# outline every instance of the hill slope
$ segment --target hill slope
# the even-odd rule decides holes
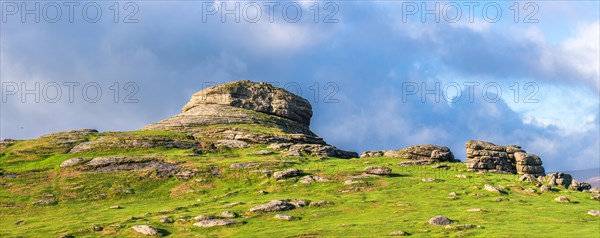
[[[138,237],[145,236],[135,230],[171,237],[377,237],[400,231],[416,237],[472,236],[479,237],[597,237],[600,232],[600,217],[586,214],[591,210],[600,210],[600,202],[589,198],[597,194],[572,190],[559,186],[547,187],[547,180],[519,181],[520,175],[469,171],[466,164],[442,160],[416,163],[423,160],[399,158],[387,152],[357,159],[354,152],[342,151],[326,143],[308,129],[312,110],[299,99],[284,91],[264,94],[270,90],[280,90],[267,85],[242,81],[205,90],[197,96],[215,90],[225,101],[191,100],[180,115],[148,126],[139,131],[123,132],[98,132],[94,130],[80,130],[56,133],[29,140],[15,141],[7,140],[0,142],[0,237],[50,237],[54,236],[93,237],[97,236]],[[449,218],[453,224],[440,226],[427,223],[430,219],[439,215]],[[554,201],[559,196],[565,196],[570,202]]]

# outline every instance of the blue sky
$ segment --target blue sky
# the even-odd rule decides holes
[[[56,2],[63,13],[55,24],[48,21],[58,17],[48,2],[40,2],[40,23],[35,22],[35,14],[25,15],[25,23],[12,3],[2,1],[1,70],[2,92],[0,138],[32,138],[54,131],[82,128],[94,128],[104,131],[134,130],[178,113],[190,96],[204,85],[244,79],[276,83],[310,100],[314,109],[311,128],[329,143],[345,149],[357,151],[400,148],[416,144],[430,143],[450,146],[458,158],[464,159],[464,142],[470,139],[485,140],[500,144],[517,144],[543,158],[547,170],[570,170],[600,167],[599,1],[558,1],[519,3],[519,15],[515,23],[515,1],[477,2],[470,21],[468,7],[461,1],[439,1],[440,21],[436,22],[435,15],[426,15],[423,23],[420,11],[409,15],[408,5],[423,7],[419,1],[319,1],[319,20],[315,23],[315,2],[281,2],[270,21],[265,2],[232,2],[216,2],[242,13],[239,24],[229,14],[222,23],[221,12],[206,16],[212,2],[188,1],[169,2],[165,1],[137,2],[130,7],[121,1],[116,24],[113,2],[101,2],[87,9],[86,19],[82,12],[85,2],[74,8],[73,22],[69,21],[67,7],[61,2]],[[301,7],[302,17],[298,22],[287,22],[295,17],[293,7],[284,18],[282,7],[289,3]],[[35,88],[35,82],[40,84],[40,102],[36,102],[32,94],[22,96],[22,87]],[[93,104],[81,95],[85,84],[89,84],[87,99],[94,98],[96,87],[102,88],[102,96]],[[262,16],[256,23],[249,22],[256,5],[261,6]],[[437,95],[422,96],[423,88],[434,89],[440,84]],[[74,89],[71,103],[65,83],[79,83]],[[127,95],[134,90],[137,103],[122,103]],[[94,24],[87,21],[95,17],[95,6],[99,6],[103,13]],[[134,23],[123,22],[135,9]],[[450,20],[458,11],[462,14],[460,20]],[[61,97],[56,97],[56,84],[61,88]],[[502,15],[494,15],[495,6],[501,9]],[[118,83],[119,93],[116,100],[114,83]],[[330,23],[323,22],[334,9]],[[428,2],[428,9],[435,8],[434,2]],[[482,8],[491,3],[486,14]],[[13,93],[15,84],[19,90]]]

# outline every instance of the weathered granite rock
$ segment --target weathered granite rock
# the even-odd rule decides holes
[[[162,159],[152,156],[117,156],[115,157],[97,157],[85,163],[83,163],[79,169],[86,172],[114,172],[133,171],[151,169],[156,170],[157,174],[161,176],[172,176],[177,174],[180,170],[179,165],[164,162]],[[186,176],[186,174],[181,174],[182,176]]]
[[[417,145],[405,148],[398,150],[387,150],[367,151],[362,153],[359,157],[374,157],[383,156],[388,157],[408,159],[415,160],[424,160],[437,162],[446,161],[455,161],[454,156],[448,147],[428,144],[421,145]]]
[[[443,226],[452,224],[452,221],[446,217],[442,216],[436,216],[432,218],[427,222],[430,224],[440,226],[445,225]]]
[[[530,174],[536,176],[541,176],[545,175],[545,171],[542,165],[542,161],[537,155],[523,152],[515,152],[514,155],[516,166],[517,173],[522,174]]]
[[[135,225],[137,226],[133,226],[132,229],[141,234],[145,235],[154,236],[159,234],[157,233],[159,233],[157,229],[153,227],[145,225]]]
[[[248,211],[253,212],[268,212],[283,211],[295,209],[297,207],[292,204],[286,201],[282,200],[272,200],[271,202],[253,207]]]
[[[274,178],[278,180],[283,179],[285,179],[298,176],[302,174],[302,171],[298,169],[294,168],[290,168],[282,171],[275,172],[273,175]]]
[[[467,167],[472,170],[482,170],[500,173],[523,174],[531,174],[535,176],[541,176],[545,175],[545,171],[542,165],[542,161],[537,155],[526,153],[520,146],[514,145],[502,146],[493,144],[493,143],[482,141],[468,140],[465,145],[467,158]]]
[[[81,164],[85,162],[86,160],[82,158],[73,158],[66,160],[61,163],[60,166],[61,168],[73,166]]]
[[[367,174],[384,176],[385,175],[389,175],[392,173],[392,169],[382,166],[371,166],[364,169],[363,172]]]
[[[547,183],[552,186],[556,186],[560,185],[566,188],[567,188],[571,185],[573,180],[571,175],[570,174],[562,173],[555,173],[557,172],[549,174],[546,176]]]
[[[236,220],[217,219],[211,219],[209,220],[204,220],[193,224],[194,226],[205,227],[223,226],[227,226],[232,225],[238,223]]]

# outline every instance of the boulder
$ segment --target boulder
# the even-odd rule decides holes
[[[595,216],[600,216],[600,210],[589,210],[587,213],[588,215]]]
[[[591,185],[585,182],[579,182],[575,180],[572,180],[571,184],[568,188],[572,190],[582,191],[586,191],[591,189],[592,188]]]
[[[132,229],[141,234],[145,235],[154,236],[159,234],[158,230],[156,228],[146,225],[136,225],[132,227]]]
[[[272,177],[278,180],[285,179],[293,177],[296,177],[302,174],[302,171],[296,168],[295,168],[286,169],[286,170],[275,172]]]
[[[228,211],[224,211],[220,213],[220,217],[227,218],[234,218],[238,216],[238,214],[234,212]]]
[[[432,218],[427,222],[430,224],[440,226],[444,226],[452,224],[452,221],[446,217],[442,216],[436,216]]]
[[[236,220],[218,219],[211,219],[209,220],[204,220],[193,224],[194,226],[205,227],[223,226],[227,226],[232,225],[238,223]]]
[[[69,167],[81,164],[85,162],[86,160],[82,158],[73,158],[66,160],[61,163],[60,166],[62,168]]]
[[[280,220],[287,220],[285,221],[293,220],[294,218],[293,216],[285,214],[276,214],[274,217],[275,219]]]
[[[570,174],[562,173],[551,173],[546,176],[546,179],[549,185],[553,186],[557,186],[560,185],[566,188],[568,188],[572,183],[572,177]]]
[[[54,200],[50,199],[43,199],[32,203],[34,205],[45,206],[50,205],[54,205],[58,203]]]
[[[570,201],[567,197],[563,196],[558,196],[560,197],[556,197],[554,200],[557,202],[562,203],[569,203]]]
[[[292,204],[286,201],[280,200],[272,200],[271,202],[253,207],[248,211],[253,212],[270,212],[283,211],[295,209],[297,207]]]
[[[367,174],[385,176],[385,175],[389,175],[392,173],[392,169],[382,166],[371,166],[364,169],[363,172]]]
[[[393,231],[389,233],[389,235],[394,236],[406,236],[410,235],[406,232],[399,230],[397,231]]]
[[[195,217],[192,219],[196,221],[200,221],[216,219],[220,218],[218,216],[210,215],[199,215]]]

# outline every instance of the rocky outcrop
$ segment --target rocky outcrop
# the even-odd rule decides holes
[[[197,147],[198,145],[192,136],[185,138],[145,135],[147,136],[141,136],[124,133],[119,133],[112,135],[102,136],[94,140],[81,143],[72,148],[68,153],[77,153],[95,151],[103,150],[126,149],[142,149],[162,147],[165,148],[171,148],[188,149]]]
[[[412,146],[398,150],[387,150],[367,151],[362,153],[360,157],[378,157],[382,156],[387,157],[415,160],[436,162],[449,161],[455,161],[454,156],[448,147],[428,144],[418,145]]]
[[[341,150],[329,145],[309,129],[310,121],[312,114],[312,107],[308,101],[296,95],[266,83],[257,83],[245,80],[220,85],[202,90],[194,94],[191,99],[183,108],[181,113],[170,118],[144,127],[143,130],[161,130],[172,131],[192,135],[197,138],[206,138],[223,142],[239,141],[250,144],[291,144],[282,149],[294,156],[300,156],[304,153],[313,156],[348,158],[359,157],[356,153]],[[230,145],[241,146],[241,143],[230,144],[229,142],[226,146]]]
[[[469,140],[465,145],[467,160],[466,162],[469,169],[474,170],[481,171],[481,170],[501,173],[522,174],[531,174],[536,176],[545,175],[544,169],[542,166],[542,160],[536,155],[525,152],[520,146],[514,145],[504,146],[496,145],[490,142]]]
[[[560,185],[566,188],[567,188],[571,185],[573,180],[571,175],[570,174],[562,173],[555,173],[557,172],[549,174],[546,176],[547,183],[552,186],[556,186]]]
[[[545,175],[545,171],[542,165],[542,160],[536,155],[523,152],[514,152],[514,156],[516,164],[516,169],[518,174],[529,174],[539,176]]]
[[[65,168],[73,166],[78,166],[77,169],[86,172],[115,172],[134,171],[151,169],[152,170],[156,170],[157,174],[161,176],[172,176],[181,171],[178,165],[164,162],[162,159],[151,156],[117,156],[115,157],[99,157],[89,160],[76,158],[67,160],[62,163],[61,167]]]

